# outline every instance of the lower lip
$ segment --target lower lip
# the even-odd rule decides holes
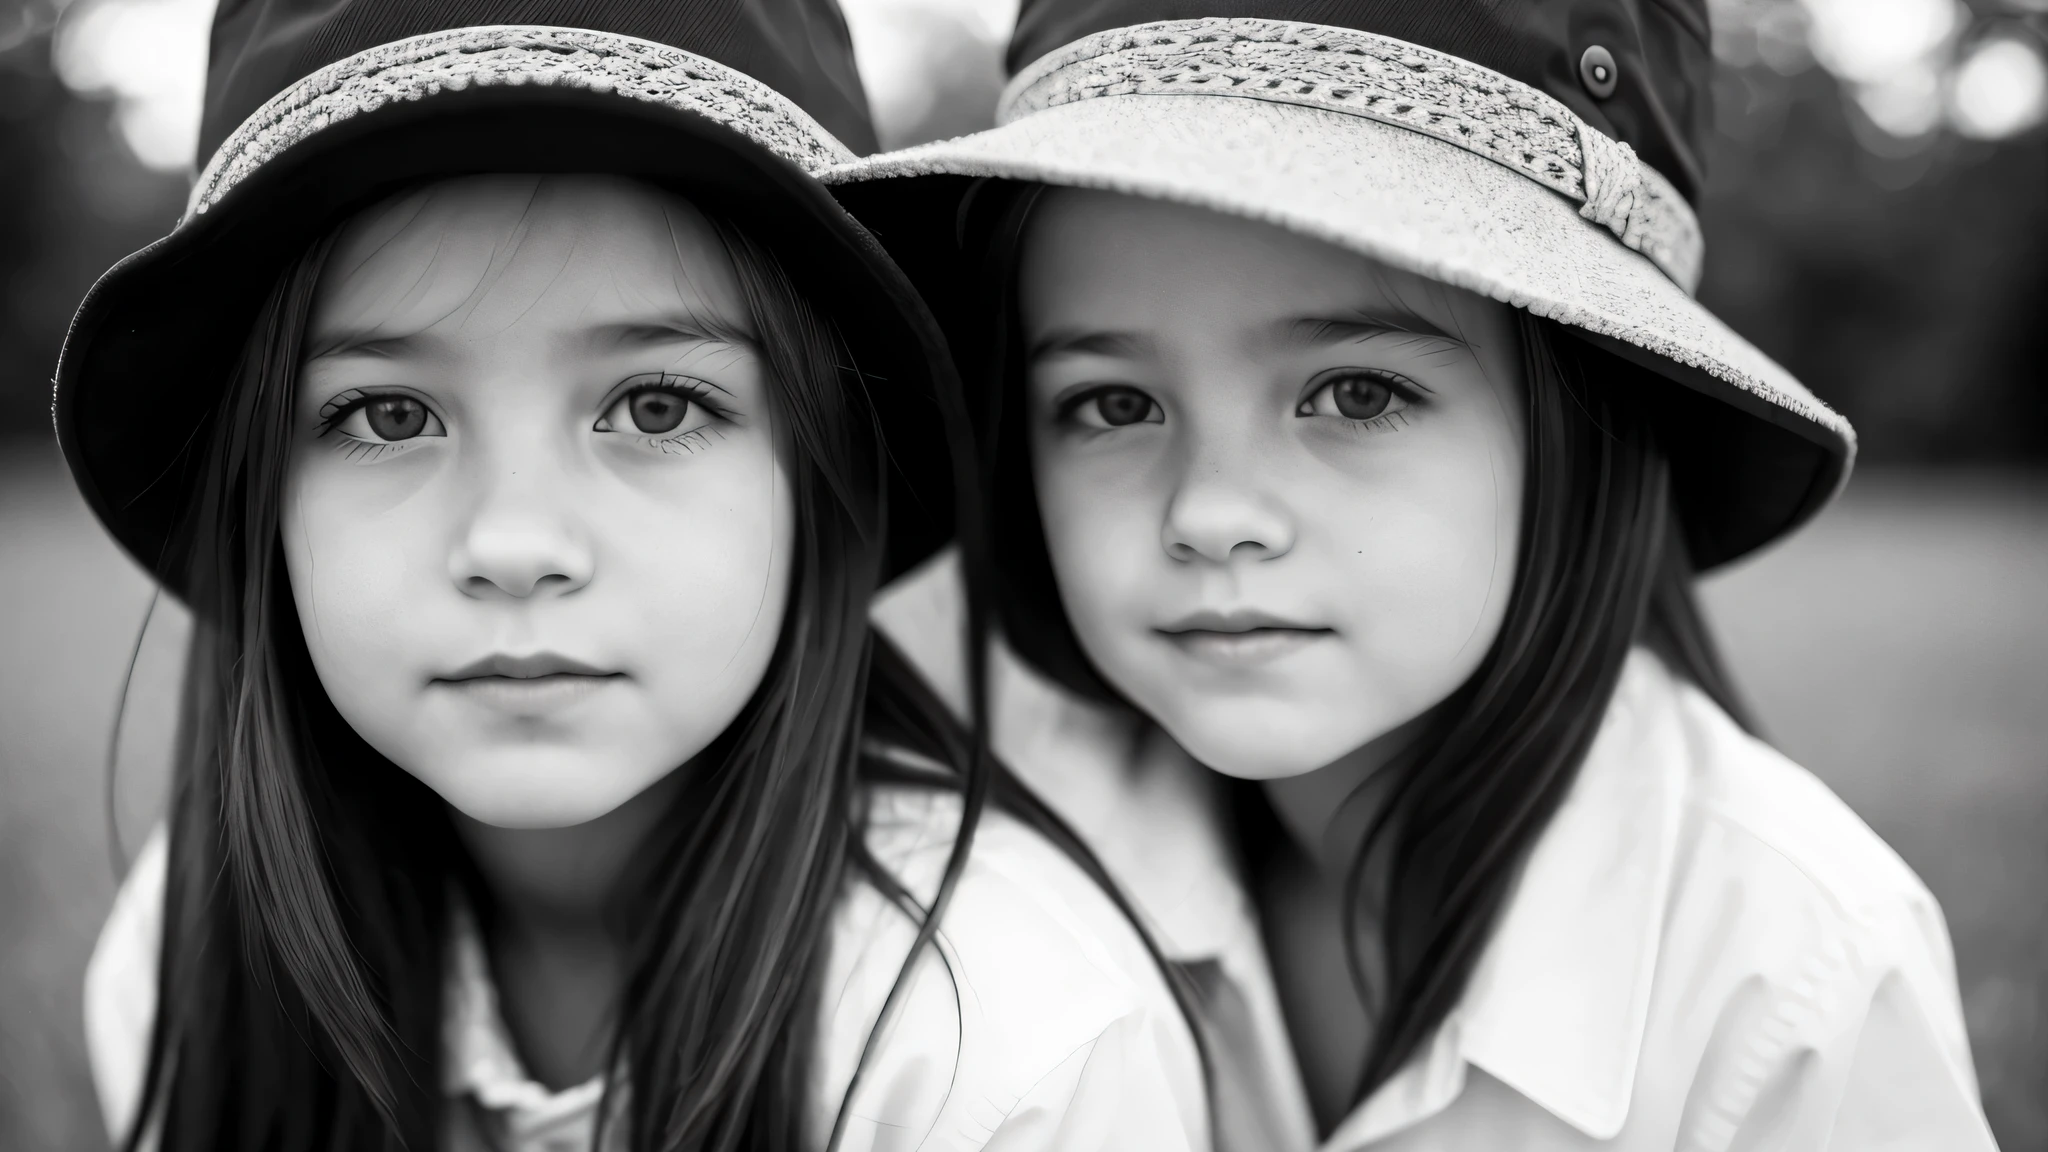
[[[1210,663],[1233,667],[1251,667],[1269,663],[1300,651],[1333,634],[1326,630],[1266,628],[1237,632],[1191,631],[1166,634],[1168,639],[1184,653]]]
[[[528,678],[493,676],[437,682],[478,705],[515,715],[538,715],[568,708],[623,680],[622,675],[599,676],[575,674],[554,674]]]

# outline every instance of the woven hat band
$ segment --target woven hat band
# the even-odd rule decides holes
[[[443,92],[487,87],[554,86],[615,95],[696,115],[729,128],[812,174],[855,156],[790,99],[743,73],[685,50],[616,34],[574,28],[486,26],[431,33],[380,45],[333,63],[288,86],[256,110],[223,142],[194,183],[185,218],[202,214],[271,159],[331,125],[401,102],[416,101]]]
[[[1641,254],[1690,295],[1698,286],[1704,246],[1696,215],[1667,179],[1637,158],[1630,146],[1590,127],[1559,101],[1534,88],[1461,58],[1361,30],[1266,19],[1209,18],[1156,23],[1093,34],[1043,57],[1016,75],[1002,97],[997,122],[1006,123],[1058,106],[1111,95],[1231,97],[1316,108],[1373,120],[1431,137],[1497,162],[1581,205],[1579,215],[1610,230],[1624,245]]]

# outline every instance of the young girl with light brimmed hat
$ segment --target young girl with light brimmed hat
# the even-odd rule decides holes
[[[170,813],[125,881],[86,975],[86,1034],[110,1129],[124,1148],[178,1149],[1205,1149],[1208,1123],[1195,1038],[1147,944],[1077,849],[1026,804],[1004,810],[984,752],[867,625],[873,588],[953,536],[977,554],[975,502],[957,500],[969,436],[940,336],[909,282],[814,177],[873,143],[840,15],[824,0],[709,0],[686,4],[249,0],[221,4],[213,32],[201,172],[176,230],[107,273],[80,307],[57,374],[55,429],[82,494],[116,540],[195,615]]]
[[[1091,706],[1032,700],[1030,730],[997,731],[997,745],[1096,846],[1197,991],[1221,1148],[1988,1148],[1941,911],[1913,873],[1827,789],[1752,733],[1693,597],[1694,576],[1779,539],[1820,510],[1845,481],[1855,452],[1850,425],[1695,301],[1704,245],[1695,214],[1709,114],[1709,17],[1698,0],[1239,0],[1025,0],[996,129],[856,162],[826,175],[923,288],[954,343],[984,455],[995,614],[1010,649]],[[1183,753],[1237,785],[1167,787]],[[1058,734],[1090,727],[1126,743],[1110,753]],[[1108,784],[1059,762],[1110,763]]]

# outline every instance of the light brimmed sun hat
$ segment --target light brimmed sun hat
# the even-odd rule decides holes
[[[1531,0],[1527,2],[1326,0],[1201,5],[1210,18],[1150,20],[1186,7],[1166,0],[1025,0],[1010,58],[1028,62],[1003,92],[995,129],[841,165],[823,174],[942,306],[971,276],[955,219],[976,182],[988,178],[1122,192],[1270,223],[1549,318],[1634,366],[1649,386],[1682,385],[1654,398],[1694,561],[1701,569],[1727,562],[1787,532],[1820,509],[1845,481],[1856,449],[1853,428],[1788,373],[1695,301],[1704,244],[1690,198],[1698,194],[1711,65],[1703,0]]]
[[[357,210],[420,181],[480,173],[593,173],[631,177],[673,190],[744,227],[836,324],[862,374],[889,443],[889,572],[911,566],[951,537],[958,473],[948,445],[964,436],[952,366],[931,313],[885,252],[814,178],[873,144],[844,21],[829,0],[711,0],[590,3],[573,0],[253,0],[222,5],[213,32],[201,155],[209,155],[174,231],[106,272],[80,304],[61,355],[52,407],[56,433],[81,493],[122,547],[177,594],[186,569],[174,532],[198,480],[209,429],[255,316],[279,274],[315,239]]]

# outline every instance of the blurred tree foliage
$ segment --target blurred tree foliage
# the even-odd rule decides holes
[[[49,437],[49,386],[71,314],[97,275],[123,256],[169,230],[182,206],[185,181],[180,175],[153,173],[138,163],[111,128],[110,104],[82,99],[68,91],[52,68],[51,38],[61,4],[53,0],[0,0],[0,435]]]
[[[1890,141],[1857,116],[1829,75],[1815,68],[1789,77],[1764,69],[1729,69],[1716,82],[1717,133],[1702,210],[1708,257],[1701,297],[1718,314],[1848,416],[1860,431],[1864,461],[2048,461],[2048,137],[2040,130],[1995,145],[1944,134],[1913,143]]]

